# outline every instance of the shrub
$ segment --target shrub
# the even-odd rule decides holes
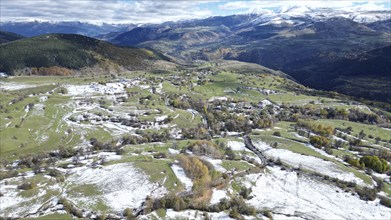
[[[237,209],[236,207],[233,207],[230,212],[229,215],[229,217],[236,219],[244,219],[240,214]]]
[[[325,147],[330,145],[330,140],[328,138],[321,136],[311,136],[310,139],[310,143],[316,147],[318,148]]]
[[[5,171],[0,171],[0,180],[1,180],[9,178],[18,176],[18,171],[14,170],[9,170]]]
[[[156,153],[152,156],[156,159],[166,158],[167,157],[165,153],[163,152],[159,152],[157,153]]]
[[[384,196],[380,197],[380,204],[381,204],[389,208],[391,208],[391,199],[390,199],[386,197],[382,197]]]
[[[240,192],[239,191],[239,195],[240,195],[245,199],[249,199],[249,197],[252,191],[251,188],[243,187],[242,188]]]
[[[196,141],[187,148],[195,154],[199,155],[203,155],[210,156],[214,158],[222,158],[222,153],[218,147],[218,145],[210,141],[203,140],[199,141]]]
[[[276,136],[281,137],[281,133],[278,131],[276,131],[272,133],[274,134],[272,135]]]
[[[50,169],[48,173],[49,176],[55,177],[58,181],[63,182],[65,179],[61,172],[59,170],[55,169]]]
[[[32,182],[27,182],[23,183],[16,188],[23,190],[28,190],[33,189],[37,187],[36,183]]]
[[[377,196],[377,192],[376,189],[371,189],[367,187],[365,187],[361,189],[356,189],[357,192],[359,196],[362,200],[371,201],[375,200]]]
[[[273,216],[271,211],[269,210],[264,210],[263,213],[263,215],[267,217],[271,220],[273,220]]]
[[[322,124],[315,124],[313,121],[309,121],[299,120],[297,123],[298,126],[306,128],[317,134],[321,136],[329,136],[333,134],[334,134],[335,130],[334,127],[321,125]]]
[[[370,168],[377,172],[382,173],[386,172],[389,168],[387,161],[383,159],[379,159],[377,156],[373,156],[367,155],[361,158],[360,159],[360,163],[364,164],[366,168],[367,167]]]
[[[363,168],[363,164],[361,164],[359,159],[353,158],[347,155],[346,155],[344,159],[344,161],[355,167],[359,168]]]

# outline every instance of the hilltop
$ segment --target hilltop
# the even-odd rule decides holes
[[[0,45],[1,54],[0,55],[0,71],[5,72],[11,75],[16,74],[58,75],[65,75],[72,74],[76,72],[89,72],[91,68],[94,68],[95,74],[99,74],[101,69],[106,72],[117,72],[121,70],[147,69],[152,66],[153,61],[167,59],[163,56],[151,50],[125,47],[119,47],[103,41],[81,35],[67,34],[49,34],[19,40]]]
[[[11,41],[18,40],[23,38],[23,36],[13,33],[10,32],[0,31],[0,44],[6,43]]]

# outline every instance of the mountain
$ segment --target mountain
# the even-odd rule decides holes
[[[350,95],[355,95],[361,97],[366,97],[372,99],[379,99],[391,103],[391,67],[390,63],[391,59],[391,45],[379,48],[360,54],[355,57],[344,59],[329,65],[329,72],[333,72],[334,76],[330,77],[326,80],[319,82],[319,86],[323,85],[322,89],[327,89],[328,86],[332,86],[330,89]]]
[[[18,40],[23,38],[23,36],[13,33],[9,32],[0,31],[0,44],[6,43],[11,41]]]
[[[92,37],[106,33],[118,31],[122,31],[122,32],[131,30],[136,25],[130,24],[105,24],[107,23],[99,24],[94,24],[83,22],[58,22],[36,21],[30,21],[26,22],[0,22],[0,30],[5,31],[16,33],[27,37],[36,36],[40,35],[53,33],[74,34],[78,34]]]
[[[354,80],[345,80],[343,84],[337,81],[328,80],[325,85],[326,79],[334,79],[336,75],[342,75],[348,78],[352,76],[347,69],[343,69],[346,73],[329,68],[370,51],[387,46],[391,43],[391,32],[389,26],[391,19],[388,11],[350,11],[334,10],[329,8],[313,9],[311,7],[285,6],[276,11],[264,10],[249,14],[213,17],[204,19],[166,23],[159,25],[145,25],[114,36],[110,41],[115,44],[122,45],[152,48],[183,61],[225,59],[235,60],[260,64],[270,68],[283,71],[305,85],[320,89],[333,89],[360,97],[373,98],[384,101],[389,99],[379,90],[362,93],[357,90],[349,91],[350,86],[354,85]],[[380,71],[366,73],[369,80],[374,80],[380,75],[391,75],[387,68]],[[387,59],[378,60],[385,65],[391,61],[388,57]],[[385,85],[382,81],[374,83]]]
[[[0,71],[12,74],[53,74],[72,73],[77,70],[90,67],[96,67],[95,72],[99,72],[99,68],[111,71],[123,68],[128,69],[147,69],[152,65],[151,62],[165,58],[159,54],[150,50],[135,48],[128,48],[118,47],[106,42],[84,36],[71,34],[49,34],[15,41],[0,45],[1,54],[0,55]]]

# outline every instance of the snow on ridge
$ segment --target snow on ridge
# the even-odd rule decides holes
[[[278,25],[284,22],[295,25],[300,19],[296,18],[309,18],[315,20],[326,20],[333,17],[342,17],[347,18],[359,23],[368,23],[378,21],[386,20],[391,18],[389,8],[385,8],[379,5],[368,3],[363,5],[350,7],[335,7],[327,5],[327,3],[320,3],[317,5],[296,4],[290,5],[284,5],[274,10],[265,10],[261,8],[252,8],[245,13],[250,14],[257,14],[258,16],[250,22],[250,23],[263,25],[272,24]]]

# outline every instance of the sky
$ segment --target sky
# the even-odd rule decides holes
[[[153,1],[119,0],[0,0],[0,21],[30,21],[34,20],[55,21],[78,21],[94,23],[133,23],[137,24],[148,23],[159,23],[167,21],[172,21],[220,16],[235,14],[246,13],[262,10],[276,10],[283,6],[290,5],[309,6],[313,8],[325,7],[329,7],[337,9],[362,10],[390,10],[391,0],[352,1],[338,0],[340,1],[322,0],[317,1],[309,0],[294,1],[272,0],[245,1],[225,0],[213,0],[191,1],[167,0],[163,1],[157,0]]]

